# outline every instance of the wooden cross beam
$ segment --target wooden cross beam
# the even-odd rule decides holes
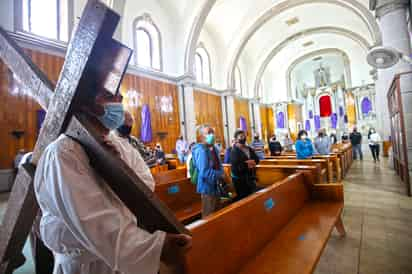
[[[126,163],[104,146],[101,126],[92,121],[79,110],[85,101],[95,97],[96,91],[103,87],[114,94],[118,93],[120,84],[131,56],[131,50],[111,38],[119,21],[119,16],[97,0],[89,0],[78,25],[68,46],[64,65],[54,92],[52,84],[11,38],[0,27],[0,57],[9,67],[26,88],[31,91],[32,96],[47,112],[46,116],[33,152],[32,162],[19,169],[10,197],[9,202],[0,231],[0,274],[11,273],[18,265],[18,259],[39,208],[34,194],[33,183],[35,166],[46,147],[62,133],[69,135],[81,143],[90,157],[92,165],[101,175],[116,194],[134,214],[143,228],[150,232],[161,230],[172,233],[189,233],[187,229],[176,219],[174,215],[150,190]]]

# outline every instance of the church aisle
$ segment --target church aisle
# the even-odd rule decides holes
[[[412,273],[412,229],[412,198],[407,197],[404,185],[396,175],[394,171],[389,168],[387,159],[382,159],[380,163],[374,164],[372,159],[366,158],[363,162],[355,161],[344,181],[345,187],[345,206],[343,218],[347,233],[346,239],[340,239],[336,231],[332,235],[318,264],[315,274],[405,274]]]

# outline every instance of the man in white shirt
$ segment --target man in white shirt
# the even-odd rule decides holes
[[[182,164],[186,162],[187,159],[188,147],[187,141],[184,140],[183,136],[179,136],[179,137],[176,143],[176,149],[178,157],[179,160]]]
[[[170,265],[180,262],[191,245],[191,237],[184,235],[178,235],[170,234],[160,231],[151,234],[138,227],[136,218],[112,191],[90,165],[88,156],[81,145],[65,135],[61,136],[47,147],[38,164],[34,180],[36,197],[40,205],[42,216],[40,223],[40,233],[42,241],[53,252],[55,260],[54,269],[54,274],[88,274],[127,273],[155,274],[159,271],[160,260]],[[106,145],[117,152],[122,159],[135,171],[138,177],[153,191],[155,184],[149,170],[138,152],[124,139],[109,131],[118,128],[124,121],[124,112],[120,96],[114,96],[110,93],[102,90],[97,96],[95,101],[88,103],[85,112],[106,128]]]

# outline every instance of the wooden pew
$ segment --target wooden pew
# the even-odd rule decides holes
[[[332,146],[332,148],[333,152],[338,153],[341,158],[342,166],[342,171],[344,177],[347,173],[353,162],[352,147],[353,146],[349,143],[339,143]]]
[[[287,177],[298,172],[302,172],[304,175],[306,181],[312,183],[318,184],[322,183],[321,176],[321,171],[319,166],[311,165],[313,166],[307,165],[300,165],[296,166],[288,165],[258,165],[256,172],[257,181],[258,185],[266,187],[271,185],[275,183],[279,183]]]
[[[321,174],[321,170],[320,166],[312,165],[295,165],[297,166],[289,165],[257,165],[256,170],[257,184],[262,187],[266,187],[274,183],[282,180],[290,175],[300,171],[304,173],[305,177],[310,182],[318,183],[322,183]],[[231,164],[224,164],[224,171],[226,176],[230,178],[231,170]]]
[[[180,168],[182,169],[177,169],[169,170],[153,174],[152,174],[156,184],[168,183],[168,182],[177,180],[182,179],[186,179],[187,177],[187,169],[185,168]]]
[[[192,184],[189,178],[184,178],[177,180],[166,182],[160,184],[156,184],[155,189],[155,193],[175,214],[178,219],[183,223],[187,223],[197,217],[201,215],[201,196],[196,191],[196,185]]]
[[[342,184],[323,184],[319,185],[305,183],[302,172],[288,177],[279,184],[275,184],[221,210],[203,220],[195,222],[186,227],[192,232],[193,242],[192,248],[186,256],[184,274],[270,274],[274,273],[289,274],[305,274],[313,272],[334,227],[344,236],[345,232],[341,218],[341,213],[344,205]]]
[[[337,182],[341,182],[342,178],[342,170],[340,162],[340,160],[337,154],[331,154],[329,155],[313,155],[312,159],[323,159],[327,161],[328,175],[328,180],[329,182],[333,182],[335,177],[336,181]],[[283,155],[277,156],[266,156],[265,159],[296,159],[296,154],[292,154],[288,153]]]
[[[152,175],[155,174],[162,172],[164,172],[168,170],[168,165],[156,165],[150,168],[150,170]]]
[[[319,166],[320,168],[320,174],[322,182],[328,182],[332,183],[329,180],[330,176],[328,176],[329,173],[331,168],[327,160],[323,159],[298,159],[292,158],[288,159],[282,158],[284,159],[271,159],[261,160],[259,164],[262,165],[289,165],[296,166],[301,165],[306,166],[304,165]]]

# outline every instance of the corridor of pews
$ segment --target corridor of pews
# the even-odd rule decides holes
[[[404,193],[404,185],[389,167],[387,158],[377,165],[370,159],[352,162],[350,145],[336,147],[332,156],[320,156],[310,160],[297,160],[291,155],[283,155],[279,157],[267,157],[257,168],[257,180],[263,190],[239,202],[222,201],[222,209],[203,220],[200,219],[201,201],[195,187],[186,176],[187,172],[185,166],[179,166],[174,159],[169,159],[169,165],[151,170],[156,182],[156,193],[159,197],[192,232],[194,241],[192,250],[188,254],[186,264],[186,272],[195,274],[208,273],[310,273],[325,274],[374,273],[412,273],[411,262],[412,258],[408,250],[412,243],[412,235],[408,228],[412,223],[412,202]],[[34,273],[28,243],[24,250],[28,262],[15,272],[25,274]],[[6,194],[0,194],[0,216],[2,217],[8,198]],[[225,165],[225,172],[230,174],[230,165]],[[204,260],[204,254],[209,254],[210,260]]]

